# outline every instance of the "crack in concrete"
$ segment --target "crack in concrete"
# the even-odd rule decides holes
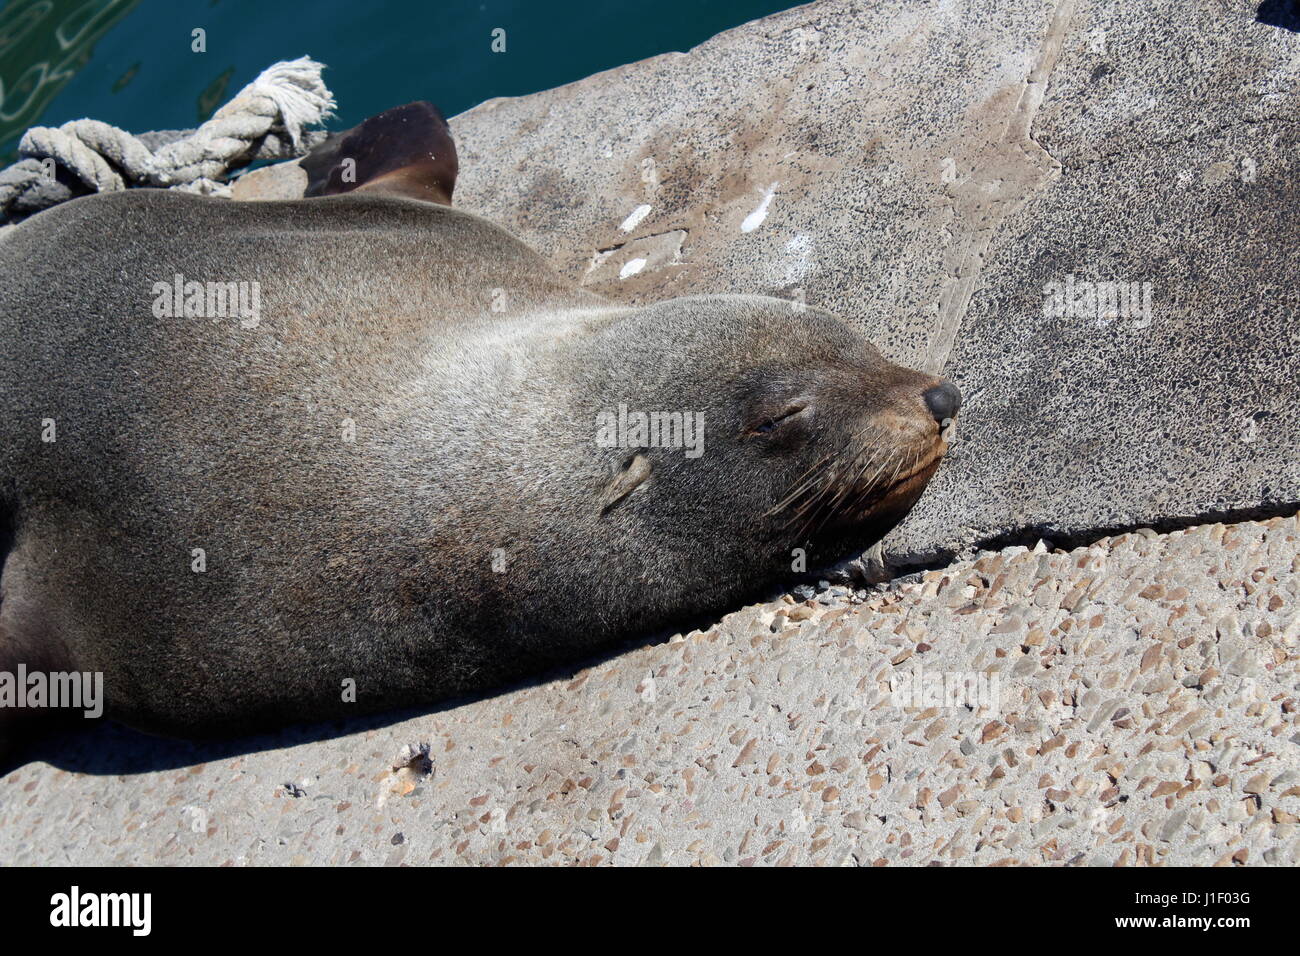
[[[674,229],[669,229],[628,238],[608,246],[597,248],[593,253],[597,255],[606,255],[617,251],[627,246],[665,236],[671,236],[679,232],[685,237],[689,236],[689,230],[685,227],[679,227]]]
[[[689,238],[689,230],[682,228],[657,232],[629,239],[595,250],[580,281],[580,286],[607,281],[613,281],[615,277],[607,274],[610,265],[622,262],[623,269],[619,270],[617,277],[619,281],[641,273],[653,271],[668,266],[681,265],[682,251]],[[622,270],[631,268],[627,273]]]
[[[950,189],[957,241],[948,246],[942,266],[948,276],[940,293],[937,328],[922,364],[925,371],[940,374],[951,352],[980,275],[989,246],[1002,225],[1061,173],[1061,164],[1032,137],[1032,123],[1045,98],[1048,81],[1055,66],[1078,0],[1061,0],[1057,3],[1040,47],[1038,59],[1025,80],[999,140],[969,178]]]
[[[1050,549],[1068,551],[1093,545],[1105,539],[1145,531],[1161,535],[1209,524],[1236,524],[1300,515],[1300,499],[1290,501],[1250,507],[1209,509],[1192,514],[1163,516],[1144,522],[1135,522],[1067,531],[1042,523],[1027,526],[979,539],[961,550],[943,549],[924,555],[886,558],[883,566],[888,576],[886,580],[894,580],[919,572],[944,569],[980,551],[998,551],[1017,546],[1033,548],[1041,541]]]

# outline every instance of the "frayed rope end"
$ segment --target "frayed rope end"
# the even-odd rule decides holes
[[[324,83],[321,75],[325,65],[306,56],[276,63],[266,69],[231,101],[232,105],[247,96],[265,96],[274,102],[282,118],[285,130],[295,147],[299,146],[303,127],[322,123],[332,117],[337,103]]]

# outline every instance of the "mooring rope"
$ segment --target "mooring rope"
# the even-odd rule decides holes
[[[211,195],[229,195],[230,187],[224,178],[232,171],[256,160],[293,158],[302,155],[326,135],[322,132],[304,132],[304,127],[319,124],[330,117],[336,102],[320,76],[324,66],[306,56],[273,64],[196,130],[174,133],[132,134],[106,123],[89,119],[74,120],[59,127],[33,127],[26,132],[19,144],[20,161],[0,172],[0,222],[10,223],[86,192],[114,191],[136,186],[165,187]],[[63,178],[75,180],[74,186],[60,181],[57,169],[66,171]]]

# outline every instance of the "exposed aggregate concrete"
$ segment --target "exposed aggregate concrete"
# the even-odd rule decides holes
[[[714,626],[611,658],[567,677],[351,735],[278,747],[266,738],[204,763],[126,775],[67,772],[36,760],[0,780],[0,860],[6,863],[407,864],[437,863],[751,865],[1089,864],[1295,865],[1300,859],[1300,670],[1300,520],[1280,518],[1260,523],[1206,525],[1165,535],[1144,530],[1069,551],[1015,548],[985,553],[869,591],[813,587],[727,616]],[[919,665],[926,672],[999,675],[1001,709],[894,706],[889,683]],[[95,748],[121,745],[126,732],[105,728],[53,747],[61,766],[95,765]],[[157,760],[175,759],[177,748],[159,743]],[[124,742],[139,752],[151,744],[132,736]]]

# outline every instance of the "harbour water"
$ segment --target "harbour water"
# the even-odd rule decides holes
[[[431,100],[450,117],[492,97],[525,94],[567,83],[599,71],[675,49],[684,51],[723,30],[796,4],[774,0],[656,0],[652,3],[557,0],[314,0],[310,3],[269,0],[10,0],[0,3],[0,163],[12,162],[19,136],[31,125],[53,125],[83,117],[99,119],[132,131],[191,128],[208,116],[270,63],[307,54],[327,64],[326,81],[341,105],[333,128],[343,128],[385,108],[418,99]]]

